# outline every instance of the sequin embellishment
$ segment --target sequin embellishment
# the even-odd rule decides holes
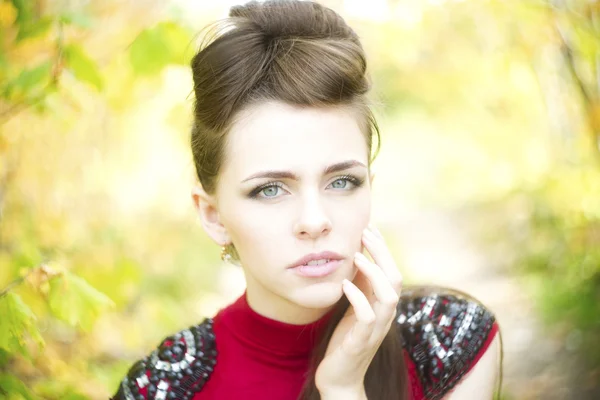
[[[215,335],[212,328],[213,320],[208,317],[200,324],[181,331],[164,339],[158,348],[153,351],[146,357],[136,362],[130,369],[127,375],[122,381],[118,391],[111,400],[159,400],[174,399],[191,400],[194,394],[200,391],[209,377],[216,363]]]
[[[397,321],[401,326],[403,346],[409,354],[416,367],[425,397],[429,400],[439,400],[452,389],[466,373],[488,337],[495,321],[494,315],[476,300],[465,294],[451,289],[438,289],[426,295],[413,295],[404,292],[398,307]]]
[[[400,325],[403,346],[416,368],[417,376],[427,400],[440,400],[453,388],[468,371],[489,336],[495,322],[495,316],[479,302],[467,294],[453,289],[427,286],[414,288],[404,287],[397,311],[396,320]],[[190,400],[203,388],[214,368],[217,356],[212,319],[207,318],[200,324],[181,331],[164,339],[158,348],[132,366],[120,385],[118,392],[110,400],[160,400],[173,399]]]

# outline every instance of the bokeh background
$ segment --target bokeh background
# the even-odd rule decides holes
[[[193,210],[190,193],[195,177],[188,143],[193,100],[189,61],[199,44],[201,27],[226,15],[230,6],[243,1],[173,0],[0,0],[0,399],[107,399],[133,362],[146,354],[166,336],[212,315],[244,290],[239,268],[221,263],[218,249],[204,233]],[[408,283],[434,283],[467,291],[488,306],[500,321],[503,341],[503,399],[600,399],[600,2],[593,0],[322,0],[345,17],[361,38],[368,56],[383,144],[375,165],[373,220],[384,234]]]

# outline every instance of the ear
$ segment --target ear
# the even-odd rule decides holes
[[[217,207],[216,199],[212,196],[206,193],[200,184],[196,184],[192,189],[192,200],[200,218],[201,224],[209,236],[216,243],[221,246],[228,244],[230,240],[225,227],[221,222],[219,213]]]
[[[372,167],[370,167],[369,170],[369,174],[370,186],[374,185],[373,184],[373,180],[375,176],[375,169]]]

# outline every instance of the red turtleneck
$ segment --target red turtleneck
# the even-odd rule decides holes
[[[293,325],[268,318],[257,313],[249,306],[245,292],[235,302],[223,309],[213,318],[214,322],[213,327],[216,338],[218,361],[210,378],[201,391],[194,396],[193,400],[210,399],[230,400],[249,399],[297,399],[304,383],[309,367],[311,352],[316,343],[316,339],[331,316],[331,312],[314,322],[306,325]],[[405,352],[408,370],[415,368]],[[417,377],[412,370],[412,376]],[[414,398],[421,398],[420,394]]]
[[[167,388],[169,399],[181,391],[194,390],[186,393],[185,398],[230,400],[237,399],[297,399],[309,372],[311,353],[319,337],[332,315],[332,311],[311,324],[295,325],[281,322],[260,315],[249,306],[245,293],[233,303],[218,312],[210,324],[203,323],[192,329],[200,338],[211,330],[215,337],[214,345],[211,337],[205,336],[208,348],[216,347],[216,366],[201,389],[186,389],[190,384],[199,382],[186,380],[184,385],[181,377],[166,375],[166,365],[171,366],[173,354],[167,354],[175,336],[179,338],[179,353],[192,331],[185,330],[165,340],[151,355],[134,363],[113,399],[147,398],[148,391],[160,391],[163,399]],[[499,329],[493,314],[478,302],[450,289],[443,288],[430,295],[408,294],[402,301],[397,320],[401,326],[404,344],[403,355],[407,367],[409,392],[411,400],[438,399],[452,389],[483,356]],[[197,372],[190,372],[187,368],[183,374],[198,379]]]
[[[249,306],[245,293],[233,303],[220,311],[214,318],[213,328],[216,338],[218,361],[210,378],[201,391],[195,395],[194,399],[218,399],[222,400],[257,399],[296,399],[300,392],[308,370],[311,352],[316,343],[316,339],[331,315],[331,311],[316,322],[304,325],[293,325],[268,318],[257,313]]]

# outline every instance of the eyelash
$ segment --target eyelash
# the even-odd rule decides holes
[[[283,185],[279,182],[271,182],[264,185],[260,186],[256,188],[250,193],[248,197],[253,198],[259,198],[258,194],[265,189],[272,187],[276,187],[283,188]],[[341,180],[346,180],[353,184],[355,189],[359,187],[364,183],[364,179],[362,179],[352,175],[343,175],[336,178],[332,183]],[[261,196],[264,198],[276,197],[274,196]]]

